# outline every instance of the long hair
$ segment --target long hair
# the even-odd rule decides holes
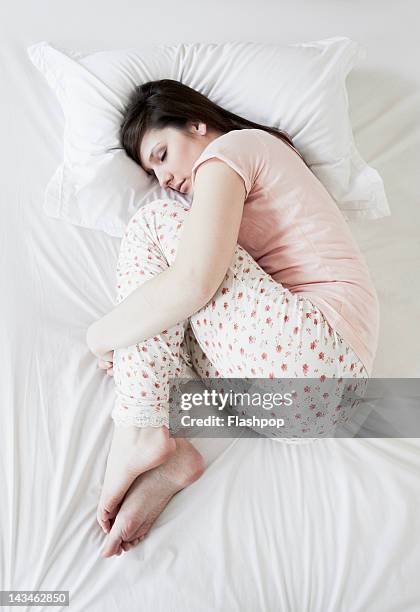
[[[226,133],[232,130],[252,128],[264,130],[281,139],[295,151],[304,161],[302,156],[294,146],[291,138],[287,132],[276,128],[256,123],[230,112],[213,102],[203,94],[178,81],[170,79],[163,79],[145,83],[135,87],[130,96],[124,112],[119,134],[122,147],[114,147],[124,149],[129,157],[141,166],[140,155],[140,144],[145,133],[150,129],[162,129],[168,126],[186,131],[188,122],[202,121],[209,127]]]

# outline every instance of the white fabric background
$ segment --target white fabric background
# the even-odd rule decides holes
[[[140,41],[157,42],[242,40],[294,42],[344,34],[366,45],[369,57],[347,80],[356,143],[365,160],[382,174],[393,214],[388,218],[352,226],[368,262],[381,302],[381,337],[374,373],[376,377],[419,377],[419,343],[420,177],[420,88],[418,28],[419,9],[415,0],[385,2],[203,2],[115,3],[6,0],[0,7],[1,165],[0,284],[1,409],[0,436],[0,589],[70,589],[72,611],[226,611],[413,612],[420,608],[420,590],[417,574],[420,565],[418,504],[420,447],[418,439],[335,439],[293,447],[265,440],[197,440],[209,466],[201,479],[175,497],[143,544],[119,558],[100,559],[102,536],[94,517],[112,429],[109,415],[113,401],[113,383],[100,371],[84,343],[86,327],[112,307],[119,239],[54,221],[42,214],[43,189],[62,156],[62,124],[60,106],[26,55],[27,46],[41,40],[86,51],[134,46]]]

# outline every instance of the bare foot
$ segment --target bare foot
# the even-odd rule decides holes
[[[167,427],[130,427],[114,425],[114,432],[111,446],[108,457],[105,477],[97,512],[97,519],[104,532],[108,533],[112,527],[110,521],[116,516],[120,504],[126,492],[137,476],[163,463],[176,448],[175,440],[169,436],[169,431]]]
[[[140,475],[132,484],[126,495],[106,540],[105,545],[101,553],[102,557],[108,557],[121,554],[123,550],[128,550],[143,539],[155,521],[175,494],[199,478],[204,470],[204,461],[202,456],[188,440],[179,437],[176,441],[176,451],[170,455],[165,463]]]

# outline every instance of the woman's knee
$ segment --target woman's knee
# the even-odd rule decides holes
[[[180,202],[175,200],[158,200],[150,202],[141,208],[137,222],[143,232],[147,234],[149,240],[158,245],[169,266],[175,260],[176,252],[181,230],[186,217],[190,209]]]
[[[159,219],[159,212],[163,207],[165,202],[158,203],[152,202],[140,208],[127,225],[120,248],[116,272],[117,278],[117,303],[124,299],[135,289],[146,281],[159,274],[169,267],[168,254],[162,246],[165,229]]]

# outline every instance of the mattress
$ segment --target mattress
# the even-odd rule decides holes
[[[206,460],[204,476],[172,498],[143,543],[121,556],[105,559],[99,556],[104,537],[94,518],[112,432],[113,381],[99,370],[85,343],[85,332],[92,321],[107,313],[113,303],[119,239],[47,218],[42,209],[44,188],[62,156],[63,119],[57,100],[26,57],[26,47],[42,39],[82,50],[135,46],[146,18],[159,25],[159,31],[147,28],[147,40],[174,40],[173,24],[183,12],[175,33],[177,40],[204,40],[209,31],[213,39],[278,40],[280,20],[288,23],[284,41],[308,40],[341,34],[364,43],[370,56],[347,80],[355,141],[365,160],[382,174],[393,216],[351,225],[378,290],[381,309],[380,341],[373,376],[386,379],[419,377],[420,227],[419,125],[420,79],[415,59],[418,54],[415,1],[403,1],[385,10],[378,2],[364,3],[362,11],[334,2],[266,4],[263,22],[255,29],[261,7],[250,2],[239,23],[231,6],[225,6],[223,24],[210,4],[197,10],[192,4],[148,6],[127,2],[114,6],[41,0],[34,5],[18,0],[1,6],[2,48],[1,52],[2,112],[0,253],[1,259],[0,344],[1,348],[0,485],[1,496],[0,547],[0,590],[69,590],[70,606],[72,612],[190,611],[383,612],[419,611],[420,524],[418,508],[420,484],[420,445],[409,427],[398,427],[397,405],[382,413],[368,409],[354,438],[327,439],[295,445],[245,437],[192,440]],[[302,9],[307,19],[298,18]]]

